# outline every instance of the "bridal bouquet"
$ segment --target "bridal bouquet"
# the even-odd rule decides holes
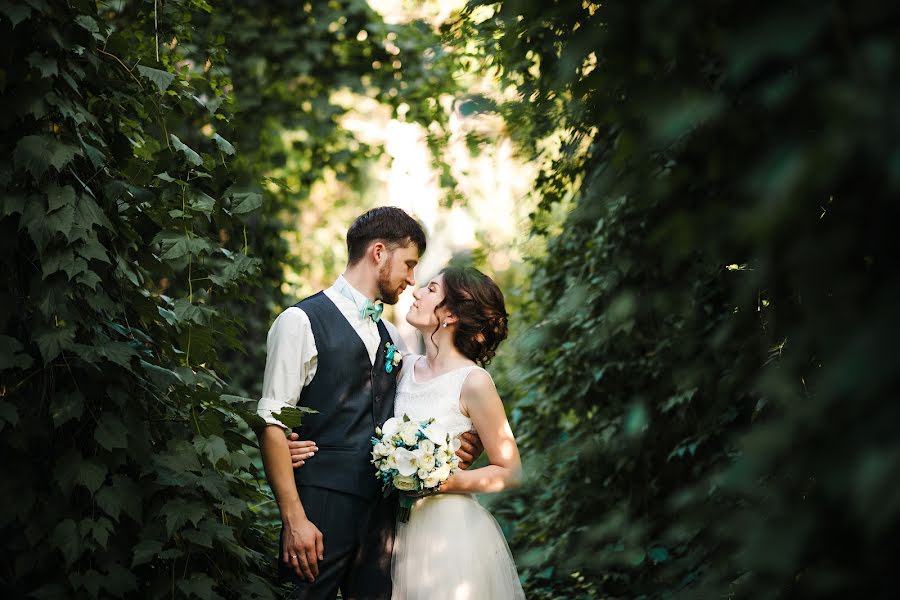
[[[454,437],[433,418],[421,422],[412,420],[406,415],[389,419],[382,427],[376,429],[376,436],[372,438],[372,462],[377,470],[375,475],[382,483],[385,493],[392,488],[399,490],[400,508],[399,519],[402,523],[407,521],[417,493],[435,493],[458,467],[458,457],[454,454],[460,445],[459,439]]]

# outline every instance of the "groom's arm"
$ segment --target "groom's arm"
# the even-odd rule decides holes
[[[307,517],[298,493],[284,431],[278,425],[266,425],[260,436],[263,462],[267,478],[275,496],[283,524],[282,560],[294,569],[297,575],[311,582],[318,574],[318,561],[322,559],[324,550],[322,533]]]
[[[262,395],[256,412],[269,423],[259,433],[263,462],[267,478],[275,496],[283,523],[282,560],[301,577],[311,581],[318,575],[318,563],[323,553],[323,535],[307,517],[300,500],[291,463],[291,457],[285,433],[287,428],[273,416],[285,407],[297,405],[302,390],[316,374],[317,352],[308,317],[305,312],[297,308],[289,308],[280,314],[271,327],[267,339],[267,356]]]

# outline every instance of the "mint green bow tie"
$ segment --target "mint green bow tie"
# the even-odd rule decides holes
[[[366,299],[365,305],[360,310],[360,317],[364,319],[368,317],[377,323],[380,319],[384,308],[383,304],[376,304]]]

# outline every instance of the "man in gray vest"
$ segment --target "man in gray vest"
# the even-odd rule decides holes
[[[344,600],[391,598],[390,568],[397,500],[383,497],[370,460],[371,438],[376,428],[393,415],[398,369],[385,369],[386,351],[393,344],[405,351],[395,327],[381,318],[382,303],[395,304],[404,288],[414,285],[414,270],[426,246],[424,231],[414,219],[398,208],[380,206],[358,217],[347,232],[348,266],[332,286],[283,311],[274,322],[267,337],[267,361],[258,412],[268,423],[260,435],[263,462],[282,517],[280,573],[294,585],[292,599],[334,599],[339,588]],[[291,443],[285,436],[286,427],[274,417],[285,407],[299,405],[315,409],[291,435]],[[467,464],[480,449],[476,440],[466,440],[460,456]]]

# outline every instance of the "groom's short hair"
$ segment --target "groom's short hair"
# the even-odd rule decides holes
[[[375,241],[382,241],[391,249],[401,246],[405,247],[412,243],[416,244],[420,256],[424,253],[426,246],[425,232],[420,224],[403,210],[396,207],[378,207],[370,210],[356,218],[347,231],[348,264],[352,265],[358,262],[364,256],[369,244]]]

